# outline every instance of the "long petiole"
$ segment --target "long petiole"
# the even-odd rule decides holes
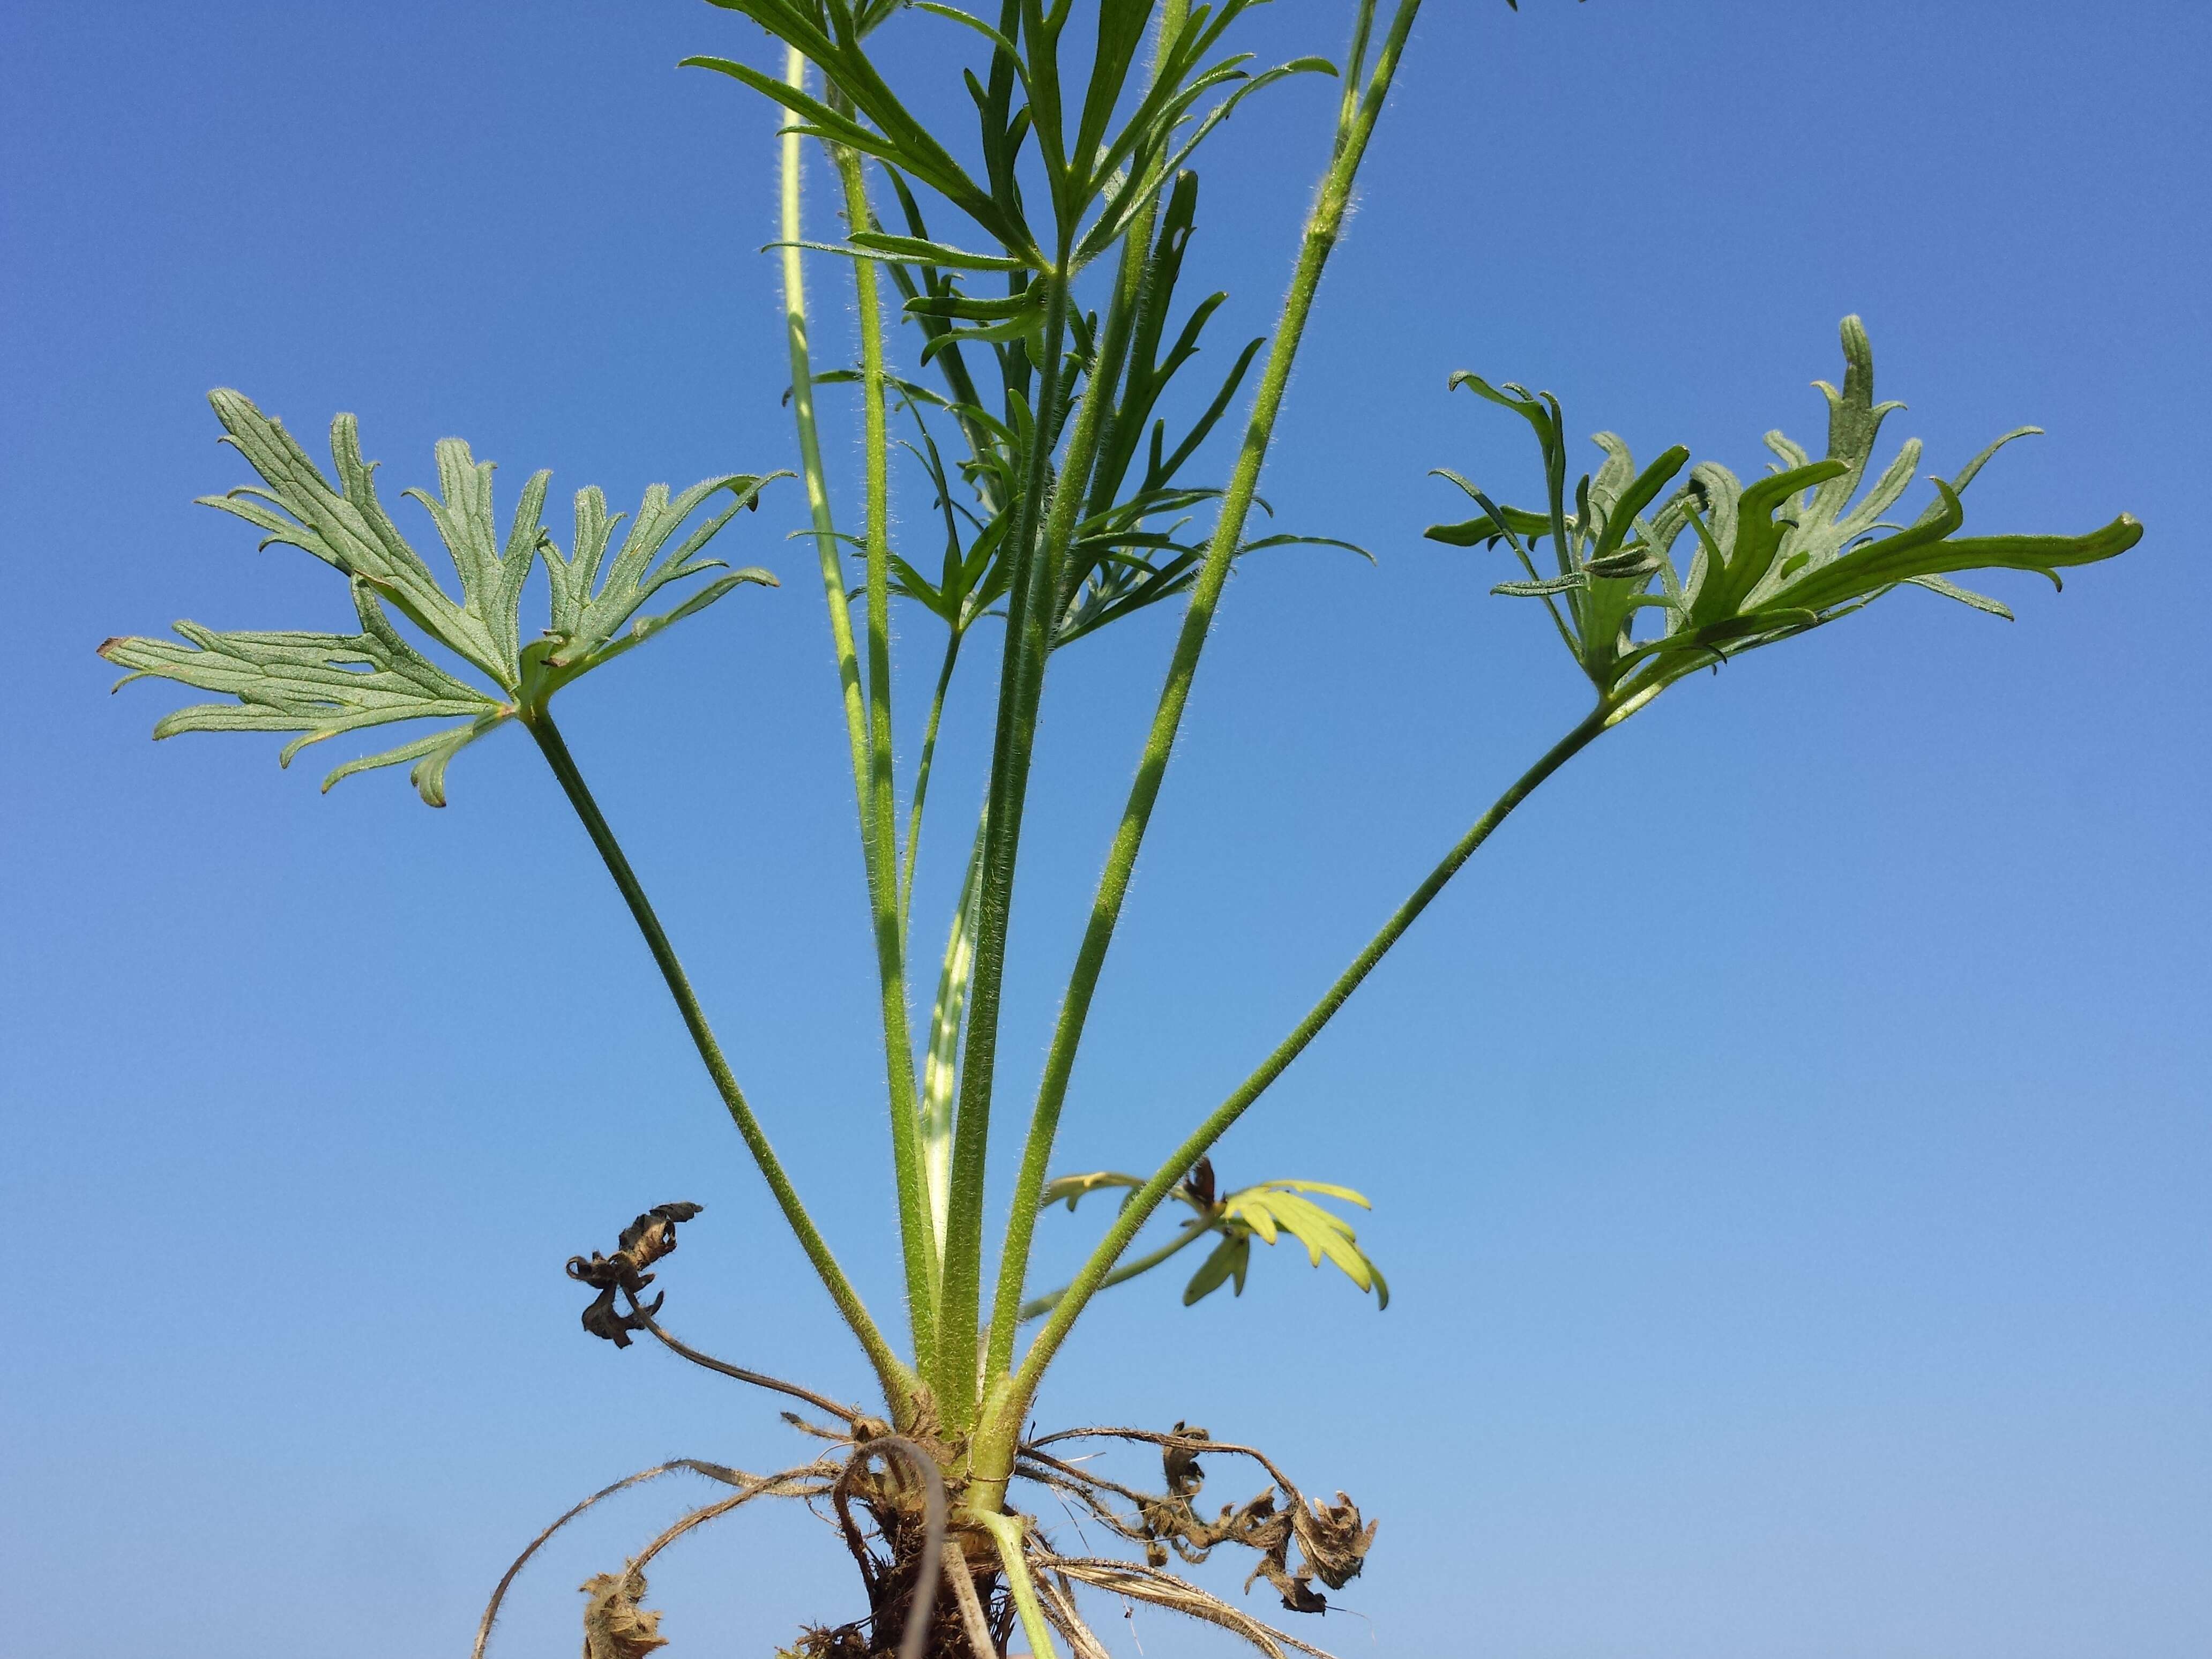
[[[1120,1255],[1170,1190],[1305,1048],[1462,866],[1522,800],[1569,759],[1657,694],[1654,689],[1620,706],[1601,704],[1548,750],[1499,797],[1405,901],[1296,1028],[1187,1139],[1123,1206],[1115,1223],[1073,1279],[1028,1352],[1006,1395],[1007,1420],[1019,1422],[1045,1370],[1091,1297],[1103,1287]]]
[[[939,1241],[931,1219],[921,1152],[919,1109],[900,903],[896,791],[893,775],[891,674],[889,640],[889,444],[879,275],[872,260],[853,261],[861,348],[866,462],[869,785],[863,805],[866,875],[878,960],[882,1029],[906,1285],[917,1359],[926,1369],[935,1349],[939,1277]],[[842,184],[848,231],[866,231],[875,222],[867,199],[864,158],[839,146],[831,149]]]
[[[1185,1224],[1183,1231],[1165,1245],[1115,1267],[1102,1279],[1097,1289],[1103,1291],[1133,1279],[1164,1263],[1200,1237],[1212,1231],[1212,1215],[1200,1216]],[[1065,1286],[1024,1304],[1019,1311],[1019,1320],[1024,1323],[1049,1313],[1066,1296],[1068,1287]]]
[[[1355,179],[1420,2],[1401,0],[1364,91],[1340,126],[1332,159],[1312,209],[1278,331],[1272,343],[1243,446],[1198,581],[1194,586],[1139,766],[1102,878],[1048,1055],[1009,1218],[994,1310],[990,1375],[1000,1376],[1011,1363],[1012,1339],[1050,1155],[1082,1034],[1220,596],[1237,550],[1291,371],[1325,265],[1341,231]],[[1359,38],[1364,44],[1374,0],[1362,6]]]
[[[685,973],[626,856],[603,817],[550,714],[539,713],[526,724],[611,875],[660,970],[712,1081],[787,1220],[849,1328],[860,1342],[894,1410],[904,1406],[913,1381],[889,1346],[806,1211],[730,1069]]]
[[[814,531],[838,669],[864,847],[867,839],[870,766],[867,710],[821,451],[814,398],[803,265],[803,137],[788,127],[781,133],[780,159],[781,258],[791,380],[790,393],[801,459],[801,471]],[[809,63],[795,48],[787,52],[786,83],[804,89]]]
[[[1048,284],[1043,346],[1030,450],[1009,556],[1013,561],[976,915],[975,956],[954,1135],[951,1192],[942,1273],[935,1387],[945,1423],[957,1431],[970,1425],[976,1395],[984,1190],[1001,992],[1014,873],[1046,652],[1053,623],[1040,535],[1042,497],[1051,474],[1048,438],[1057,424],[1070,298],[1068,278],[1058,269],[1041,279]]]
[[[801,249],[804,139],[788,128],[781,136],[780,174],[781,260],[793,408],[838,672],[851,757],[865,871],[876,927],[893,1124],[893,1151],[911,1322],[918,1357],[927,1356],[933,1334],[935,1236],[921,1193],[912,1096],[912,1060],[908,1026],[902,980],[902,945],[893,951],[902,977],[885,973],[878,894],[896,878],[889,874],[892,860],[882,851],[871,711],[862,678],[821,452],[815,406]],[[784,80],[795,88],[805,86],[809,63],[795,48],[787,51]],[[902,1071],[908,1107],[899,1105]]]

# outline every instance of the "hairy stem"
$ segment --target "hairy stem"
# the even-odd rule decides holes
[[[1014,561],[992,764],[965,1044],[959,1082],[950,1210],[945,1244],[935,1383],[945,1424],[956,1431],[969,1426],[976,1398],[984,1189],[1003,975],[1013,884],[1043,670],[1054,620],[1040,532],[1043,499],[1051,477],[1049,435],[1057,425],[1070,295],[1066,276],[1056,270],[1048,275],[1043,347],[1024,486],[1007,556]]]
[[[1157,203],[1156,191],[1122,242],[1122,258],[1104,331],[1071,438],[1046,532],[1042,570],[1052,607],[1047,620],[1047,653],[1067,600],[1062,584],[1066,551],[1074,534],[1112,405],[1112,394],[1133,335]],[[1002,1249],[984,1364],[984,1376],[990,1381],[1004,1376],[1010,1365],[1034,1225],[1049,1141],[1040,1150],[1033,1121]],[[1188,21],[1188,0],[1171,0],[1161,20],[1159,40],[1170,41]],[[1042,658],[1037,666],[1041,688]]]
[[[699,1366],[760,1388],[796,1398],[846,1422],[848,1425],[861,1421],[863,1414],[852,1407],[842,1405],[813,1391],[780,1378],[728,1364],[690,1347],[659,1324],[633,1293],[629,1295],[631,1318],[673,1352]]]
[[[801,459],[801,470],[813,526],[838,670],[864,848],[867,845],[870,769],[868,715],[820,446],[814,398],[802,255],[803,137],[795,131],[786,130],[780,140],[781,258],[791,380],[790,393]],[[786,83],[804,89],[808,61],[794,48],[787,52]]]
[[[1007,1576],[1008,1589],[1015,1601],[1033,1659],[1057,1659],[1057,1652],[1025,1559],[1023,1546],[1024,1522],[1018,1517],[994,1513],[978,1516],[991,1534]]]
[[[870,709],[862,679],[826,482],[815,407],[802,254],[798,244],[803,238],[803,138],[788,130],[780,140],[781,251],[792,404],[836,662],[852,763],[866,878],[872,902],[885,880],[880,854]],[[883,990],[886,1023],[887,1073],[891,1079],[895,1177],[897,1182],[911,1322],[918,1356],[927,1352],[933,1268],[932,1236],[915,1225],[927,1213],[919,1196],[910,1104],[902,1145],[889,1005],[896,1000],[897,1032],[908,1033],[902,988],[886,981]],[[805,88],[808,62],[795,48],[787,50],[784,78],[789,86]],[[909,1051],[904,1068],[910,1101],[912,1070]],[[878,918],[879,979],[883,960],[880,922]]]
[[[1103,1291],[1125,1283],[1166,1262],[1193,1243],[1211,1232],[1212,1216],[1201,1216],[1186,1224],[1183,1231],[1164,1246],[1117,1267],[1101,1280],[1097,1289]],[[1024,1323],[1051,1312],[1066,1295],[1068,1287],[1065,1286],[1021,1304],[1018,1319]]]
[[[1172,1188],[1307,1047],[1462,866],[1522,801],[1563,764],[1648,698],[1615,708],[1602,704],[1553,746],[1498,798],[1405,901],[1293,1030],[1184,1142],[1126,1204],[1115,1223],[1072,1282],[1028,1353],[1006,1395],[1005,1420],[1018,1423],[1047,1366],[1091,1296],[1102,1288],[1119,1256]]]
[[[881,1018],[906,1289],[917,1362],[927,1370],[935,1349],[939,1243],[930,1212],[922,1164],[911,1022],[906,989],[892,746],[891,667],[889,639],[889,447],[879,276],[872,260],[853,263],[861,347],[866,476],[869,783],[863,806],[866,874],[878,960]],[[841,147],[832,150],[842,183],[848,232],[872,228],[862,155]]]
[[[1311,210],[1278,330],[1270,348],[1241,451],[1201,571],[1189,602],[1146,747],[1098,887],[1048,1056],[1010,1215],[998,1297],[1010,1333],[1018,1307],[1048,1165],[1083,1031],[1224,583],[1237,552],[1295,360],[1326,264],[1341,232],[1357,174],[1420,2],[1401,0],[1364,94],[1340,126],[1334,155]],[[1061,1305],[1071,1319],[1083,1297]]]
[[[911,1395],[912,1378],[895,1356],[823,1237],[782,1167],[723,1055],[686,975],[637,877],[602,814],[550,714],[541,712],[526,722],[618,887],[665,982],[714,1086],[790,1226],[846,1322],[867,1355],[896,1414]]]

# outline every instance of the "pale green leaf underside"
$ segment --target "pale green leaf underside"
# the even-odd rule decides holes
[[[460,721],[388,750],[346,761],[325,776],[324,789],[354,774],[404,763],[425,803],[443,805],[445,769],[461,749],[512,719],[530,717],[562,687],[748,582],[775,584],[758,568],[730,572],[658,614],[638,614],[660,587],[722,567],[702,550],[737,511],[754,504],[767,477],[733,474],[707,480],[678,495],[653,484],[618,547],[613,535],[624,515],[609,515],[599,489],[578,492],[574,549],[564,556],[541,522],[549,473],[530,478],[502,538],[494,518],[491,464],[476,462],[466,443],[449,438],[436,446],[440,493],[407,491],[427,509],[454,567],[464,596],[457,605],[382,508],[350,415],[339,415],[331,429],[335,486],[282,427],[238,392],[218,390],[210,398],[231,443],[248,459],[264,485],[202,500],[264,531],[264,544],[287,544],[310,552],[347,576],[362,631],[356,635],[283,631],[216,631],[186,621],[175,625],[179,639],[112,638],[99,649],[134,678],[160,678],[237,700],[188,706],[161,718],[154,735],[230,731],[298,732],[278,757],[284,766],[305,746],[347,732],[401,721],[442,718]],[[531,569],[542,555],[551,586],[551,629],[526,647],[520,642],[520,599]],[[494,682],[491,692],[454,678],[407,641],[392,623],[387,606]],[[670,550],[675,533],[718,492],[732,499]]]
[[[155,726],[156,739],[189,732],[272,732],[301,733],[279,753],[286,767],[303,747],[343,733],[400,721],[458,717],[466,723],[398,750],[345,763],[325,778],[324,789],[351,773],[414,759],[441,744],[458,745],[513,715],[513,708],[452,677],[416,651],[392,627],[367,583],[356,580],[352,591],[363,631],[356,635],[256,631],[216,632],[187,621],[175,624],[179,640],[119,637],[103,643],[100,654],[131,672],[122,683],[151,676],[236,698],[236,702],[193,704],[166,714]]]

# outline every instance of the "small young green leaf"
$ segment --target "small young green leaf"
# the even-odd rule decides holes
[[[1137,1190],[1145,1184],[1142,1177],[1115,1171],[1097,1171],[1054,1178],[1043,1188],[1040,1206],[1049,1207],[1053,1203],[1064,1201],[1072,1213],[1081,1198],[1092,1192],[1108,1188]]]
[[[1250,1233],[1241,1230],[1224,1237],[1202,1263],[1188,1285],[1182,1297],[1185,1306],[1193,1305],[1234,1278],[1234,1294],[1241,1297],[1249,1268],[1250,1255]]]

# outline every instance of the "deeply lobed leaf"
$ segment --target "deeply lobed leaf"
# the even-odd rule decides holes
[[[495,524],[491,464],[477,462],[465,442],[450,438],[436,446],[441,493],[407,491],[428,509],[459,578],[463,598],[456,604],[380,507],[351,415],[339,415],[331,426],[334,486],[286,431],[240,393],[225,390],[210,395],[228,437],[259,473],[264,485],[202,500],[264,531],[264,541],[301,547],[347,576],[361,633],[216,631],[179,622],[179,641],[131,637],[105,641],[99,653],[131,672],[118,685],[153,677],[236,698],[236,703],[196,703],[165,716],[154,729],[157,739],[185,732],[250,731],[300,732],[279,754],[284,766],[307,745],[356,729],[427,718],[462,721],[386,752],[347,761],[325,777],[324,789],[355,773],[411,763],[410,778],[426,805],[445,805],[444,771],[460,750],[511,720],[532,718],[562,686],[748,582],[775,584],[763,569],[736,570],[693,592],[665,613],[637,614],[666,585],[724,565],[702,550],[770,479],[743,474],[708,479],[672,498],[666,485],[653,485],[611,563],[606,556],[622,515],[610,515],[596,487],[577,495],[575,544],[564,556],[541,523],[550,472],[532,475],[502,538]],[[540,641],[520,643],[519,600],[533,562],[541,553],[550,583],[552,626]],[[404,638],[386,613],[387,605],[494,682],[489,693],[448,673]],[[708,500],[725,492],[732,500],[669,551],[666,544]]]
[[[1524,417],[1535,433],[1546,470],[1548,511],[1502,507],[1456,474],[1444,473],[1484,509],[1476,519],[1430,527],[1428,538],[1455,545],[1510,545],[1529,579],[1499,584],[1493,592],[1543,600],[1568,647],[1608,705],[1639,703],[1688,672],[1847,616],[1901,586],[1917,586],[2008,620],[2004,605],[1949,581],[1955,574],[2004,568],[2038,571],[2058,585],[2060,568],[2112,558],[2140,540],[2142,526],[2126,514],[2088,535],[1960,538],[1963,490],[2000,447],[2037,429],[2021,427],[1990,443],[1952,479],[1931,478],[1936,499],[1909,526],[1884,516],[1909,487],[1922,453],[1918,440],[1908,440],[1877,476],[1872,459],[1884,419],[1902,404],[1875,402],[1871,344],[1856,315],[1840,325],[1846,368],[1842,387],[1816,381],[1830,408],[1826,454],[1819,460],[1778,431],[1765,437],[1778,462],[1748,487],[1717,463],[1700,463],[1655,511],[1646,511],[1689,459],[1679,447],[1639,472],[1617,435],[1596,435],[1607,457],[1597,474],[1582,478],[1568,511],[1562,417],[1556,400],[1462,374],[1452,380]],[[1540,577],[1533,553],[1547,540],[1558,574]],[[1639,638],[1636,626],[1644,611],[1657,614],[1658,631]],[[1691,556],[1686,575],[1674,557],[1686,537]]]

